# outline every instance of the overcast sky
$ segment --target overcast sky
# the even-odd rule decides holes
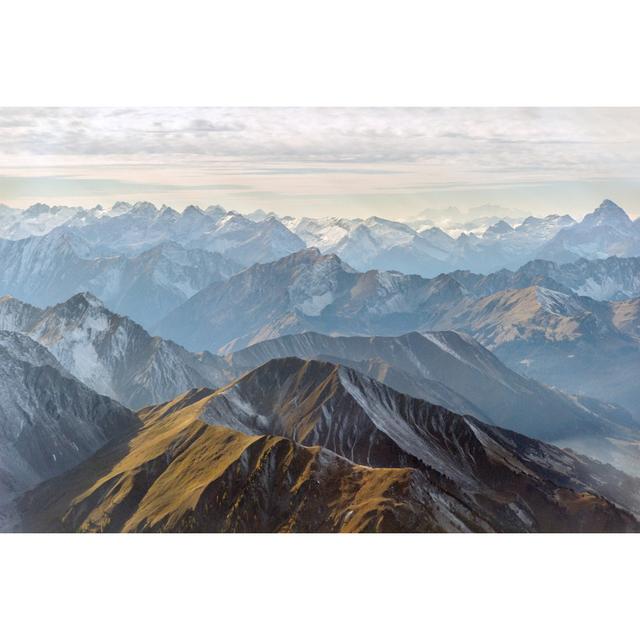
[[[400,219],[418,215],[423,209],[455,206],[463,210],[489,203],[541,214],[562,212],[580,216],[594,209],[604,197],[615,200],[635,218],[640,212],[640,109],[579,109],[383,108],[369,109],[147,108],[93,109],[13,108],[0,110],[0,203],[23,208],[39,200],[50,204],[111,205],[118,200],[148,200],[180,209],[189,204],[219,204],[245,213],[259,208],[289,215],[383,216]]]

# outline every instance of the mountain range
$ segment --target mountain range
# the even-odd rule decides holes
[[[56,229],[45,235],[30,237],[15,241],[0,240],[0,285],[2,293],[13,295],[36,305],[47,305],[65,300],[76,292],[89,291],[102,298],[115,309],[141,322],[152,322],[158,315],[167,313],[213,281],[223,280],[242,269],[240,265],[219,254],[197,249],[186,249],[172,241],[163,242],[137,255],[115,256],[96,256],[90,246],[74,232],[66,229]]]
[[[640,417],[640,399],[634,388],[633,373],[640,365],[640,344],[638,340],[638,299],[614,302],[596,301],[587,297],[564,293],[538,286],[528,288],[507,290],[477,299],[464,298],[454,303],[436,320],[429,323],[429,329],[452,328],[469,333],[500,357],[507,365],[548,384],[555,385],[571,393],[589,395],[622,405]]]
[[[452,211],[428,212],[406,223],[379,218],[297,218],[258,211],[246,216],[217,206],[178,210],[145,202],[119,202],[109,209],[34,205],[25,210],[0,207],[0,531],[528,531],[640,531],[640,402],[634,381],[640,366],[640,225],[609,199],[579,222],[562,212],[541,218],[493,207],[479,208],[476,219],[454,233],[431,223],[456,217]]]
[[[24,531],[498,531],[638,531],[639,482],[610,467],[395,392],[384,385],[343,366],[291,358],[271,361],[218,391],[195,389],[168,403],[143,409],[138,415],[143,424],[132,433],[119,437],[74,469],[40,485],[20,498],[16,508]]]
[[[469,271],[455,271],[448,274],[465,287],[468,292],[480,297],[508,289],[519,289],[537,285],[565,293],[573,293],[599,300],[622,300],[640,296],[640,258],[636,257],[621,258],[613,256],[605,259],[579,259],[574,262],[559,264],[551,261],[539,259],[527,263],[515,271],[504,269],[485,275],[473,273]]]
[[[119,202],[117,214],[91,216],[82,211],[64,222],[63,228],[71,229],[97,252],[125,255],[136,254],[166,242],[176,242],[188,249],[200,249],[220,254],[246,266],[257,262],[270,261],[301,249],[305,244],[278,220],[270,217],[262,221],[254,221],[238,213],[215,206],[203,210],[192,205],[179,212],[165,205],[158,209],[149,202],[140,202],[133,205]]]
[[[429,277],[453,270],[468,270],[486,273],[504,268],[515,269],[534,259],[544,259],[560,263],[573,262],[579,258],[634,257],[640,254],[640,222],[632,220],[619,206],[605,199],[600,206],[578,222],[569,215],[553,214],[543,217],[527,216],[521,221],[508,216],[484,216],[481,230],[463,232],[455,238],[439,227],[421,224],[419,220],[407,223],[376,217],[363,219],[331,218],[298,218],[259,211],[248,215],[226,210],[218,205],[202,209],[192,205],[180,212],[165,206],[159,208],[148,202],[129,203],[119,202],[107,211],[100,206],[88,210],[77,207],[52,207],[39,203],[21,212],[7,207],[0,219],[0,238],[16,240],[64,229],[73,231],[88,244],[94,255],[129,255],[141,253],[163,242],[175,242],[188,249],[199,249],[219,253],[246,268],[257,262],[268,262],[305,248],[316,247],[323,253],[334,253],[358,270],[397,270]]]
[[[42,310],[8,297],[0,299],[0,328],[24,333],[46,348],[74,376],[97,392],[107,395],[133,409],[168,400],[193,387],[219,387],[272,359],[289,357],[312,358],[348,366],[401,392],[493,424],[499,424],[530,436],[571,447],[635,473],[638,465],[635,449],[627,444],[640,439],[640,424],[621,408],[589,397],[568,395],[515,373],[472,338],[451,331],[414,333],[393,337],[335,337],[314,333],[303,333],[260,342],[248,348],[222,356],[206,352],[192,353],[168,340],[151,336],[138,324],[109,310],[89,293],[75,295],[64,303]]]
[[[265,265],[256,265],[224,281],[210,285],[163,318],[152,330],[193,350],[209,349],[225,354],[268,339],[310,331],[334,335],[400,335],[411,331],[456,330],[466,332],[498,355],[508,365],[544,383],[551,384],[575,394],[588,395],[623,405],[640,418],[640,404],[632,377],[640,362],[639,323],[637,298],[619,300],[623,291],[634,294],[638,265],[637,258],[598,260],[587,278],[589,264],[581,263],[582,279],[573,283],[578,289],[588,281],[594,288],[602,277],[616,301],[597,300],[575,294],[569,287],[571,277],[562,278],[567,284],[559,284],[552,278],[526,266],[521,272],[502,272],[486,278],[467,273],[446,274],[430,279],[393,272],[357,272],[334,255],[323,255],[316,249],[308,249]],[[482,295],[493,288],[500,289],[488,295]]]
[[[165,337],[170,338],[193,350],[210,349],[225,352],[241,348],[268,338],[310,330],[332,333],[353,333],[386,334],[415,329],[415,314],[436,313],[439,304],[449,301],[461,285],[446,276],[429,280],[396,272],[357,272],[333,254],[325,255],[315,248],[304,250],[268,264],[257,264],[221,283],[212,283],[164,318],[152,329]]]
[[[194,351],[230,352],[262,340],[307,331],[347,335],[399,335],[405,332],[456,329],[469,333],[498,354],[511,368],[575,394],[587,395],[621,404],[639,416],[640,406],[630,374],[639,365],[638,336],[640,329],[637,300],[640,280],[640,258],[579,259],[576,263],[558,264],[541,260],[531,261],[515,271],[503,270],[485,276],[467,271],[456,271],[429,279],[392,272],[358,272],[335,256],[310,248],[270,263],[255,265],[246,270],[223,256],[166,242],[135,256],[91,257],[91,247],[71,230],[55,230],[45,235],[0,242],[0,285],[5,292],[41,307],[64,301],[78,291],[89,291],[104,301],[109,308],[140,323],[145,327]],[[167,400],[168,396],[153,396],[145,401]],[[600,371],[608,372],[604,384]]]

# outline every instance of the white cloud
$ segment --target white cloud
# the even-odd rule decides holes
[[[539,184],[583,183],[590,194],[590,184],[606,181],[611,184],[634,182],[640,173],[640,109],[443,109],[370,108],[366,109],[252,108],[0,109],[0,174],[15,178],[46,174],[69,178],[69,196],[73,196],[72,176],[84,181],[81,195],[86,193],[87,180],[111,180],[153,185],[151,192],[181,190],[188,199],[190,187],[194,197],[206,198],[206,185],[224,184],[229,186],[229,196],[248,206],[257,199],[248,191],[240,197],[236,192],[248,184],[256,194],[273,194],[264,208],[293,202],[306,213],[349,213],[343,209],[366,208],[390,215],[388,194],[393,192],[400,208],[443,203],[438,193],[465,192],[459,200],[469,199],[469,191],[486,192],[488,187],[503,191],[515,200],[508,205],[529,208]],[[0,200],[16,197],[6,190],[0,192]],[[323,211],[310,201],[326,200]],[[548,190],[556,198],[563,193],[557,188]],[[547,208],[556,209],[550,196]],[[558,206],[568,206],[561,196]],[[531,196],[527,204],[527,183]]]

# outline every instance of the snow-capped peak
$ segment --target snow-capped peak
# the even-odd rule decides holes
[[[86,291],[75,294],[65,302],[60,304],[69,307],[73,307],[79,305],[81,305],[98,309],[105,309],[104,305],[101,300],[91,293]]]
[[[621,225],[625,226],[631,223],[630,218],[624,210],[611,200],[605,199],[595,211],[585,216],[583,223],[592,226],[598,226],[604,224],[614,226]]]

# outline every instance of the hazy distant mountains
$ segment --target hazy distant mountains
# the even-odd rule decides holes
[[[528,266],[520,272],[502,272],[486,278],[467,273],[443,275],[430,280],[393,272],[356,272],[336,257],[322,255],[316,250],[306,250],[272,263],[252,267],[221,283],[213,283],[165,317],[153,330],[193,350],[211,349],[227,352],[276,337],[308,331],[340,335],[399,335],[406,332],[456,329],[468,333],[499,355],[507,364],[539,380],[581,394],[619,403],[640,416],[640,401],[635,390],[633,373],[640,364],[640,321],[636,299],[605,301],[577,295],[567,286],[590,287],[602,295],[608,292],[615,298],[637,293],[638,260],[634,258],[599,261],[592,265],[580,263],[576,271],[550,265],[549,273],[559,272],[564,285]]]
[[[282,218],[283,223],[303,239],[307,245],[317,247],[324,253],[334,253],[359,270],[373,269],[401,271],[405,273],[415,273],[428,277],[459,268],[465,268],[482,271],[517,266],[537,256],[538,251],[561,230],[578,224],[569,216],[552,215],[545,218],[528,217],[515,228],[502,220],[489,227],[480,235],[464,232],[455,239],[437,227],[419,227],[374,217],[365,220],[325,219],[300,219]],[[551,258],[552,252],[545,249],[544,255]]]
[[[240,265],[218,254],[196,249],[187,249],[174,242],[163,242],[137,255],[95,256],[92,247],[74,232],[58,228],[45,235],[33,236],[16,241],[0,240],[0,291],[36,305],[48,305],[63,301],[75,293],[89,291],[101,298],[115,310],[149,325],[212,282],[218,280],[223,280],[242,269]]]
[[[454,279],[444,276],[430,280],[395,272],[357,272],[335,255],[323,255],[316,249],[308,249],[271,263],[255,265],[224,282],[211,284],[168,315],[153,329],[161,335],[170,338],[193,350],[209,349],[226,351],[235,350],[265,339],[311,330],[327,333],[356,334],[396,334],[416,329],[417,317],[423,325],[426,319],[425,314],[437,314],[439,306],[460,295],[461,287]]]
[[[59,207],[37,204],[22,212],[6,207],[0,218],[0,237],[15,240],[62,229],[71,230],[88,245],[91,255],[136,255],[164,242],[175,242],[189,249],[200,249],[216,253],[246,267],[258,262],[269,262],[307,247],[318,247],[322,253],[334,253],[357,270],[396,270],[428,277],[460,269],[486,273],[504,268],[516,269],[528,261],[540,258],[560,263],[572,262],[580,258],[597,259],[613,256],[632,257],[640,254],[640,223],[634,222],[613,202],[606,200],[579,223],[567,215],[529,216],[518,222],[512,217],[484,216],[482,230],[463,232],[455,238],[437,227],[416,220],[408,224],[376,217],[364,219],[325,218],[296,218],[258,212],[246,216],[215,206],[204,210],[190,205],[182,213],[165,206],[158,208],[150,203],[117,203],[111,210]]]
[[[11,210],[11,214],[0,216],[0,237],[13,240],[46,234],[56,229],[73,230],[75,236],[83,239],[93,255],[127,255],[138,254],[164,242],[176,242],[190,249],[201,249],[226,255],[236,251],[246,265],[275,259],[304,247],[304,243],[273,217],[257,222],[235,212],[229,212],[218,206],[209,207],[206,211],[191,205],[180,213],[166,206],[159,208],[149,202],[139,202],[133,205],[118,201],[110,211],[99,206],[89,210],[77,207],[50,207],[45,204],[37,204],[20,213]]]
[[[540,249],[539,256],[559,262],[570,262],[580,258],[601,258],[614,255],[624,257],[640,255],[640,224],[638,220],[632,222],[627,213],[610,200],[605,200],[594,212],[585,216],[581,223],[569,226],[561,230]]]
[[[575,393],[590,395],[625,406],[636,415],[640,416],[640,399],[634,388],[633,373],[640,365],[640,345],[638,341],[639,309],[636,299],[615,302],[597,301],[587,297],[564,293],[538,286],[501,291],[478,299],[464,298],[452,304],[437,321],[430,323],[429,328],[454,328],[469,333],[499,356],[506,364],[537,379]]]
[[[216,207],[204,211],[191,207],[181,214],[145,203],[134,205],[120,203],[110,211],[51,209],[42,204],[14,217],[26,216],[31,231],[40,218],[45,235],[0,241],[0,290],[40,307],[63,302],[78,291],[90,291],[115,312],[131,317],[148,329],[195,351],[233,351],[265,339],[308,331],[344,335],[399,335],[407,332],[455,329],[465,331],[496,352],[510,367],[568,391],[620,403],[640,417],[640,405],[630,375],[640,363],[638,305],[632,301],[640,295],[640,257],[608,257],[561,264],[537,258],[515,270],[502,269],[486,275],[458,270],[429,279],[387,271],[359,272],[336,256],[313,249],[287,253],[305,242],[279,243],[293,233],[269,214],[255,221]],[[508,223],[493,225],[479,245],[494,248],[508,238],[521,238],[509,246],[519,255],[527,255],[521,242],[547,246],[550,230],[561,224],[563,245],[585,254],[584,237],[601,252],[633,253],[637,227],[615,204],[607,201],[580,223],[565,220],[528,218],[510,232]],[[417,232],[403,225],[376,218],[364,225],[389,251]],[[341,249],[348,253],[356,248],[353,221],[342,232]],[[253,265],[243,271],[242,263],[280,253],[280,260]],[[452,241],[434,229],[424,230],[441,248]],[[179,241],[223,250],[227,256],[204,249],[186,248]],[[260,246],[256,254],[249,252],[248,240]],[[411,254],[403,249],[403,260]]]
[[[588,260],[583,258],[571,263],[559,264],[550,261],[538,259],[525,264],[516,271],[504,269],[487,275],[476,274],[468,271],[456,271],[449,274],[468,290],[479,296],[489,295],[507,289],[518,289],[536,285],[565,293],[573,293],[599,300],[621,300],[640,296],[640,257],[625,258],[610,257],[605,259]]]

